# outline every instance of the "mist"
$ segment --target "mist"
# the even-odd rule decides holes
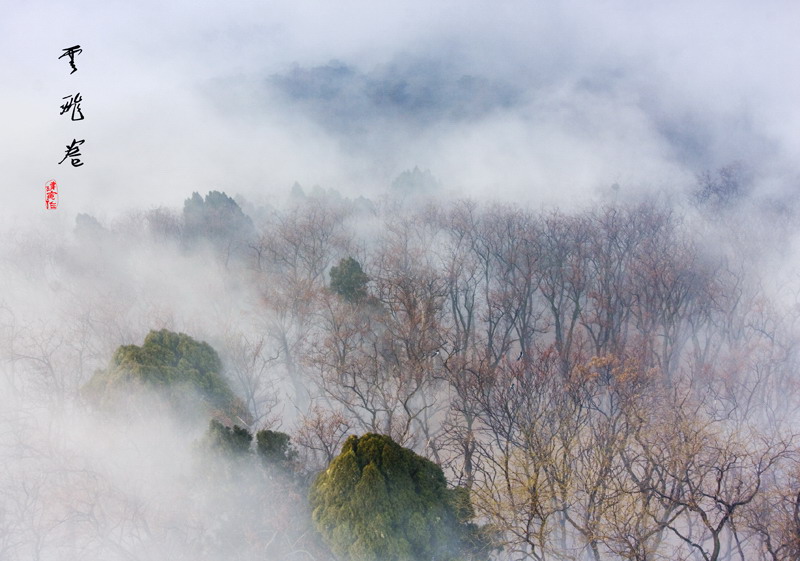
[[[55,2],[46,0],[8,8],[0,24],[5,63],[0,99],[5,110],[0,210],[0,557],[11,559],[345,559],[316,527],[307,496],[349,435],[380,432],[438,465],[451,488],[468,489],[486,549],[447,553],[471,559],[577,559],[736,558],[790,559],[798,545],[787,541],[772,552],[764,543],[789,519],[797,480],[798,248],[796,188],[800,179],[800,80],[791,70],[800,56],[797,7],[785,2],[681,2],[639,8],[623,1],[489,4],[478,2],[379,6],[366,2],[183,3]],[[126,398],[108,410],[85,389],[99,371],[135,379],[136,369],[115,371],[117,352],[163,330],[187,335],[218,352],[222,377],[248,414],[234,418],[202,412],[188,419],[173,407],[166,389],[132,385]],[[282,473],[262,459],[255,443],[236,460],[210,445],[214,418],[250,431],[275,430],[291,438],[291,469]],[[691,462],[732,466],[706,511],[715,523],[706,526],[688,501],[705,493],[708,473],[691,472]],[[685,469],[683,495],[669,493],[642,474],[659,473],[658,453]],[[553,444],[567,450],[575,476],[558,489],[558,460],[544,461]],[[364,286],[335,288],[347,259],[357,262]],[[71,139],[84,139],[81,168],[58,163]],[[85,120],[58,113],[64,97],[80,92]],[[44,184],[53,178],[60,185],[58,210],[43,209]],[[74,74],[59,54],[80,43]],[[743,488],[754,495],[725,514]]]
[[[356,1],[341,6],[238,3],[222,12],[209,4],[124,6],[82,2],[69,5],[41,2],[11,9],[3,24],[5,51],[9,53],[8,86],[2,93],[12,134],[4,139],[6,182],[3,205],[8,214],[30,214],[41,206],[25,193],[53,177],[63,182],[65,210],[111,213],[142,205],[141,201],[178,206],[189,186],[226,189],[255,199],[297,182],[359,194],[379,194],[404,169],[430,169],[455,194],[479,197],[489,190],[507,200],[567,204],[616,183],[628,192],[677,191],[691,187],[696,174],[742,160],[755,171],[759,192],[780,196],[789,193],[797,177],[797,79],[786,71],[798,55],[792,23],[795,8],[778,1],[755,7],[743,3],[682,3],[639,9],[617,1],[589,7],[566,1],[546,8],[515,2],[493,10],[480,3],[443,3],[434,8],[379,9]],[[56,165],[70,136],[85,138],[86,164],[79,170]],[[83,93],[85,120],[73,123],[57,112],[60,99],[74,89]],[[69,75],[59,55],[64,44],[83,43],[79,72]]]

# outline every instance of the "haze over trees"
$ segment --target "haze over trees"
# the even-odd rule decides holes
[[[0,561],[800,561],[800,81],[790,73],[800,59],[800,2],[693,1],[411,2],[151,2],[71,3],[46,1],[3,3],[3,144],[0,183]]]
[[[221,191],[190,197],[183,212],[160,208],[108,224],[81,214],[73,236],[50,246],[18,246],[37,259],[5,259],[6,283],[54,291],[56,305],[42,313],[33,297],[0,305],[5,427],[0,440],[9,469],[0,482],[0,551],[8,559],[90,557],[394,560],[416,559],[579,560],[733,559],[789,561],[800,549],[798,441],[794,424],[798,410],[796,299],[770,261],[770,252],[753,253],[750,239],[731,234],[732,221],[707,219],[712,205],[733,216],[747,195],[721,172],[690,194],[698,212],[684,212],[660,202],[603,203],[570,210],[532,209],[488,202],[431,200],[416,207],[388,201],[370,206],[320,190],[279,207],[257,209],[255,221]],[[750,229],[749,238],[779,235]]]

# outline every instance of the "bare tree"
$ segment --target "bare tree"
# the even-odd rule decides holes
[[[240,419],[241,423],[249,427],[257,427],[268,426],[276,422],[276,411],[278,404],[278,396],[275,381],[271,376],[271,369],[279,359],[280,354],[268,355],[264,336],[248,336],[240,332],[228,333],[223,345],[221,353],[228,375],[233,379],[235,388],[242,397],[252,418],[246,422]]]
[[[351,423],[345,415],[338,411],[331,411],[319,405],[314,405],[309,414],[304,416],[295,434],[294,441],[302,452],[304,468],[312,473],[326,468],[338,453],[342,444],[353,428]]]

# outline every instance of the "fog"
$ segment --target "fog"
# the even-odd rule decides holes
[[[32,215],[41,206],[32,192],[53,177],[62,185],[64,210],[114,213],[131,206],[180,204],[188,189],[223,189],[259,198],[297,182],[359,194],[381,192],[403,169],[431,169],[453,193],[478,197],[489,191],[506,199],[565,204],[616,183],[631,192],[687,189],[697,173],[742,160],[755,171],[761,190],[770,194],[788,192],[797,178],[798,79],[789,71],[799,52],[793,29],[797,8],[781,1],[754,6],[744,2],[680,3],[642,8],[623,2],[605,2],[592,6],[570,1],[542,7],[514,1],[491,9],[483,3],[451,2],[390,8],[357,1],[328,6],[323,3],[237,3],[222,10],[210,3],[154,4],[34,2],[8,10],[2,26],[7,65],[2,96],[6,122],[3,207],[7,214]],[[62,96],[81,91],[86,119],[74,123],[57,111]],[[71,138],[85,138],[83,168],[56,165]],[[78,72],[70,75],[60,49],[81,43]]]
[[[0,25],[3,53],[0,221],[0,559],[328,559],[334,556],[311,524],[307,487],[348,433],[383,432],[441,466],[450,484],[472,489],[477,522],[508,531],[495,559],[655,559],[646,555],[694,555],[680,531],[700,527],[700,551],[714,541],[686,505],[647,513],[659,527],[627,550],[614,532],[634,522],[587,508],[575,522],[564,504],[531,514],[547,532],[514,541],[523,509],[507,515],[492,508],[519,500],[488,488],[503,422],[497,399],[513,402],[530,416],[520,431],[550,431],[542,420],[563,394],[529,373],[565,378],[592,371],[587,411],[606,411],[616,394],[653,410],[629,444],[639,455],[627,467],[650,461],[645,443],[668,450],[651,425],[669,422],[712,427],[703,439],[731,433],[750,456],[765,460],[764,492],[748,503],[724,529],[717,559],[763,554],[757,507],[783,513],[796,487],[797,340],[798,279],[797,194],[800,148],[798,7],[788,2],[676,2],[645,7],[622,1],[535,3],[439,2],[381,6],[370,2],[172,3],[45,0],[6,7]],[[120,345],[142,345],[149,332],[163,329],[187,334],[219,352],[225,378],[251,416],[239,420],[252,433],[267,428],[289,434],[299,454],[292,478],[283,478],[252,455],[237,463],[203,448],[209,419],[181,419],[160,392],[134,391],[116,412],[102,408],[84,390],[93,375],[110,367]],[[344,304],[331,287],[331,267],[355,257],[369,279],[367,304]],[[218,214],[193,224],[188,198],[224,191],[247,216]],[[595,373],[631,371],[665,378],[632,397]],[[355,405],[341,376],[369,370],[367,404]],[[58,163],[71,139],[84,139],[81,168]],[[82,121],[58,114],[63,97],[82,93]],[[570,490],[579,506],[592,477],[586,454],[574,460],[588,475]],[[509,436],[511,464],[542,457]],[[59,184],[59,209],[43,209],[44,184],[54,178]],[[725,490],[748,488],[747,468],[736,464],[736,478]],[[61,49],[80,44],[72,75]],[[587,435],[605,434],[587,412]],[[558,258],[574,267],[553,281]],[[509,393],[493,394],[481,384],[490,379]],[[464,389],[465,372],[483,381]],[[566,289],[557,306],[551,283]],[[575,306],[568,338],[560,335]],[[771,559],[791,558],[789,545]],[[605,306],[622,310],[601,318]]]

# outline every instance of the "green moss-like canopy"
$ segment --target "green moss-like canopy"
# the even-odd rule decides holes
[[[367,434],[361,437],[351,436],[344,445],[341,454],[333,460],[327,470],[319,475],[312,486],[310,497],[315,525],[334,553],[344,559],[355,561],[453,560],[462,558],[462,540],[468,527],[458,520],[453,504],[454,492],[448,489],[441,469],[435,464],[396,443],[386,435]]]
[[[222,364],[215,350],[205,342],[199,342],[185,334],[164,330],[152,331],[146,336],[142,346],[132,345],[120,346],[115,352],[107,369],[97,371],[84,388],[85,393],[102,402],[118,397],[119,392],[134,384],[163,392],[175,406],[183,410],[196,406],[205,407],[226,420],[234,420],[238,417],[247,417],[247,413],[241,401],[234,395],[222,374]]]

